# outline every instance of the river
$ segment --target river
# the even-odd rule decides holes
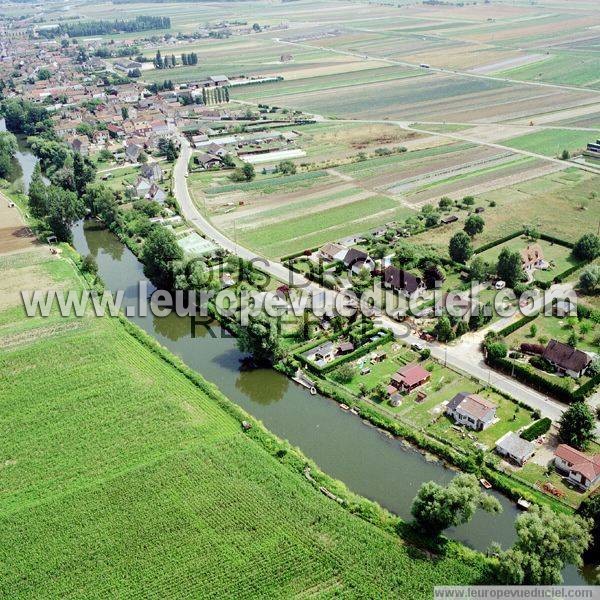
[[[133,317],[133,321],[210,381],[214,383],[232,400],[264,423],[270,430],[298,447],[327,473],[343,481],[355,492],[373,500],[405,519],[410,519],[410,505],[421,484],[430,480],[447,484],[456,473],[438,461],[433,461],[396,439],[391,439],[356,416],[341,410],[337,403],[320,395],[313,395],[273,369],[241,370],[240,365],[244,356],[237,348],[235,340],[215,322],[208,327],[196,326],[196,337],[192,337],[190,319],[172,315],[166,318],[149,317]],[[74,246],[82,255],[91,254],[97,261],[100,275],[108,289],[125,291],[125,306],[137,306],[138,281],[145,280],[142,266],[135,256],[108,231],[86,227],[81,223],[74,228]],[[519,513],[514,504],[501,494],[492,492],[502,504],[503,512],[497,516],[478,511],[470,523],[447,531],[448,536],[484,552],[494,540],[508,548],[515,539],[514,520]],[[565,583],[586,584],[582,575],[570,567],[564,571]]]
[[[273,432],[298,447],[327,473],[345,482],[351,490],[378,503],[403,518],[409,519],[412,500],[423,482],[433,480],[443,484],[447,483],[457,474],[437,460],[432,460],[398,440],[390,438],[352,414],[342,411],[335,402],[320,395],[312,396],[304,389],[273,369],[242,370],[240,366],[244,356],[237,348],[235,340],[215,322],[208,327],[198,326],[192,338],[190,320],[172,314],[169,318],[135,317],[133,321],[207,379],[215,384],[232,400],[260,420]],[[140,262],[116,237],[106,230],[87,227],[82,221],[73,228],[74,246],[81,255],[91,254],[97,261],[100,275],[108,289],[125,291],[124,306],[137,306],[138,283],[146,279]],[[494,540],[507,548],[515,539],[514,520],[519,513],[512,501],[493,491],[503,507],[502,514],[491,515],[478,510],[470,523],[447,531],[448,536],[484,552]],[[27,186],[37,159],[21,143],[17,159],[21,165],[23,184]],[[572,566],[564,570],[565,583],[586,584],[584,576],[590,569],[580,573]]]

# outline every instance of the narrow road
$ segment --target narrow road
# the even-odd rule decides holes
[[[441,362],[498,389],[523,402],[532,408],[540,411],[542,415],[555,420],[559,419],[566,406],[520,383],[513,379],[490,369],[485,365],[478,344],[464,342],[453,346],[425,342],[421,340],[403,324],[384,315],[376,319],[379,325],[390,330],[400,339],[409,344],[417,342],[430,348],[433,356]],[[181,150],[173,170],[173,191],[184,217],[203,234],[228,251],[247,260],[253,261],[256,267],[277,279],[290,285],[307,289],[315,293],[331,293],[331,291],[321,287],[277,262],[269,260],[238,244],[226,236],[212,225],[209,220],[202,215],[190,196],[187,184],[188,166],[192,151],[186,139],[181,136]],[[552,290],[552,296],[561,292],[561,286],[555,286]]]

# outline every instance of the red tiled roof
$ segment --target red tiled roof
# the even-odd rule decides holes
[[[430,373],[421,366],[416,364],[407,365],[398,370],[396,374],[397,378],[395,380],[399,381],[410,387],[422,382],[430,377]]]
[[[581,474],[589,480],[592,481],[600,475],[600,455],[588,456],[566,444],[561,444],[556,448],[555,456],[569,463],[571,470]]]

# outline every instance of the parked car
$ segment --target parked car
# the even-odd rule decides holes
[[[424,345],[418,342],[416,342],[411,345],[411,349],[417,352],[421,352],[424,348]]]
[[[506,286],[506,282],[501,280],[500,280],[495,283],[495,289],[497,290],[501,290],[505,288]]]

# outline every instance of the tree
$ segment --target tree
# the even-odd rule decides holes
[[[117,221],[118,215],[118,207],[114,191],[105,185],[100,183],[94,183],[88,185],[83,199],[88,209],[92,215],[98,217],[108,226]]]
[[[465,206],[471,206],[475,204],[475,198],[472,196],[467,196],[463,197],[462,201]]]
[[[127,120],[129,117],[129,112],[128,107],[124,106],[122,106],[121,109],[121,115],[123,120]]]
[[[297,171],[296,165],[290,160],[287,160],[280,162],[277,168],[277,171],[285,175],[291,175],[296,173]]]
[[[521,257],[518,251],[512,251],[507,248],[503,248],[500,252],[496,271],[499,278],[505,281],[509,287],[514,287],[523,277],[523,271]]]
[[[13,159],[18,147],[16,138],[11,132],[0,132],[0,178],[6,178],[10,176],[13,170]]]
[[[47,193],[46,186],[43,181],[39,161],[34,168],[30,182],[28,192],[29,208],[32,215],[37,218],[42,218],[46,216],[47,206]]]
[[[173,288],[174,278],[174,266],[175,261],[180,261],[183,257],[183,251],[177,243],[176,239],[173,233],[161,226],[153,226],[144,244],[141,255],[145,275],[154,282],[157,286],[169,289]]]
[[[250,315],[248,325],[239,327],[237,340],[237,344],[240,351],[252,354],[254,359],[257,364],[272,364],[278,361],[283,355],[280,339],[275,322],[264,315],[254,317]]]
[[[331,378],[335,381],[342,384],[346,383],[350,383],[356,375],[356,367],[351,364],[352,363],[347,362],[342,364],[334,370],[331,374]]]
[[[84,208],[83,203],[76,193],[51,184],[47,189],[46,218],[48,224],[54,234],[61,241],[69,241],[71,238],[71,228],[74,222],[82,218],[84,214]]]
[[[572,404],[563,414],[559,422],[559,434],[560,438],[563,442],[580,450],[584,450],[590,441],[594,440],[595,434],[595,421],[593,413],[584,402],[580,401]]]
[[[255,170],[253,165],[249,163],[245,163],[242,168],[241,170],[244,177],[247,181],[250,181],[254,179],[255,175]]]
[[[88,254],[83,260],[81,265],[81,269],[84,273],[88,273],[96,277],[98,272],[98,265],[95,259],[92,255]]]
[[[442,282],[445,280],[445,276],[444,271],[441,266],[431,262],[427,262],[423,270],[423,278],[427,289],[434,289],[437,282]]]
[[[590,265],[582,271],[579,277],[579,285],[582,291],[588,294],[591,294],[596,292],[600,286],[600,265]]]
[[[500,341],[491,341],[485,344],[486,349],[488,358],[495,359],[504,359],[507,355],[507,348],[506,344]]]
[[[600,552],[600,495],[595,495],[583,500],[576,512],[580,516],[585,519],[591,520],[591,534],[592,538],[591,543],[585,555],[594,562],[597,562],[598,556]]]
[[[83,196],[85,192],[87,185],[95,179],[96,173],[96,167],[88,158],[84,158],[79,152],[75,152],[73,159],[73,174],[75,189],[79,196]]]
[[[470,237],[463,231],[459,231],[450,239],[449,246],[449,254],[453,261],[460,263],[466,263],[471,257],[473,253]]]
[[[494,271],[494,269],[492,265],[484,261],[481,257],[477,255],[472,260],[469,266],[470,277],[472,281],[481,282],[488,280],[490,276]]]
[[[482,217],[478,215],[474,214],[468,217],[465,222],[464,229],[468,235],[472,237],[482,232],[484,228],[485,223]]]
[[[580,260],[589,262],[600,256],[600,237],[592,233],[586,233],[576,243],[573,249],[574,256]]]
[[[452,199],[446,196],[444,196],[439,200],[438,205],[441,210],[447,210],[452,207],[454,203],[453,203]]]
[[[487,512],[501,512],[502,508],[498,500],[482,491],[476,476],[469,474],[462,474],[455,477],[445,488],[436,482],[431,481],[423,484],[413,502],[411,512],[418,526],[429,535],[436,536],[449,527],[456,526],[469,522],[477,509],[481,508]]]
[[[591,522],[579,517],[556,512],[544,505],[533,505],[528,512],[519,516],[516,521],[517,540],[512,549],[499,554],[496,573],[497,578],[502,584],[555,585],[563,582],[561,573],[566,564],[582,565],[581,555],[587,548],[591,540],[590,530]]]
[[[452,325],[448,316],[444,314],[440,316],[434,328],[434,332],[438,340],[442,342],[447,342],[452,340],[455,338],[455,334],[453,330]]]

